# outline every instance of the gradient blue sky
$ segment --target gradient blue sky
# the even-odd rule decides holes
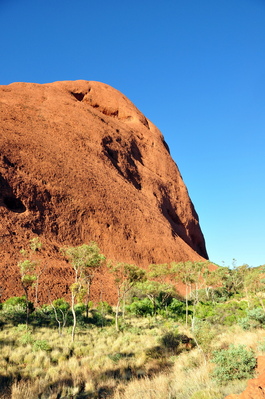
[[[265,263],[264,164],[265,124],[265,0],[136,0],[132,1],[48,0],[0,0],[0,85],[19,81],[42,83],[64,80],[93,80],[107,83],[124,93],[162,132],[187,186],[191,198],[199,215],[210,259],[218,264],[230,265],[235,257],[238,265],[246,263],[254,267]]]

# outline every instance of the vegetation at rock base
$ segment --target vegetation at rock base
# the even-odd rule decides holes
[[[74,283],[70,286],[71,294],[71,307],[73,318],[72,341],[74,341],[76,327],[77,323],[77,319],[75,306],[76,300],[81,300],[87,295],[86,307],[88,316],[88,304],[90,292],[90,287],[92,283],[94,276],[95,271],[100,268],[101,264],[105,259],[104,255],[100,254],[100,251],[96,243],[92,242],[88,245],[84,244],[77,247],[71,247],[63,248],[62,251],[69,260],[75,272],[75,279]]]
[[[64,298],[58,298],[45,305],[37,306],[35,285],[28,285],[27,296],[10,298],[0,305],[0,397],[7,399],[98,398],[126,399],[130,398],[191,399],[221,399],[231,393],[239,393],[244,390],[248,378],[254,375],[257,356],[265,352],[264,337],[265,318],[263,293],[264,285],[262,278],[263,268],[251,269],[247,265],[231,268],[219,268],[208,274],[207,263],[186,263],[166,265],[152,265],[144,271],[133,265],[121,263],[110,265],[117,288],[117,302],[115,307],[103,301],[93,304],[89,299],[89,291],[95,269],[99,269],[105,260],[95,242],[85,246],[65,248],[64,252],[75,271],[75,288],[71,287],[72,300],[69,304]],[[172,282],[185,279],[188,286],[187,298],[182,298]],[[30,262],[34,262],[35,252],[31,248],[27,258]],[[189,275],[188,281],[184,275],[188,267]],[[27,274],[34,273],[35,269],[28,269]]]
[[[247,348],[242,345],[237,346],[231,345],[228,349],[224,350],[214,351],[213,354],[212,360],[217,366],[213,371],[212,375],[218,382],[223,383],[229,380],[234,380],[239,379],[250,378],[253,376],[253,372],[256,366],[256,361],[255,356],[253,350],[247,350]]]

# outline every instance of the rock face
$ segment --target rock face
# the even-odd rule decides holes
[[[66,290],[72,272],[57,250],[64,245],[77,245],[95,240],[104,254],[110,259],[129,262],[142,266],[152,263],[207,259],[205,244],[196,213],[178,169],[171,157],[167,146],[160,131],[120,92],[103,83],[87,81],[67,81],[48,84],[15,83],[0,87],[0,190],[0,279],[4,281],[3,296],[14,295],[14,290],[20,290],[16,265],[19,258],[19,250],[27,245],[29,239],[38,236],[45,245],[43,260],[46,265],[45,273],[63,295]],[[96,279],[107,288],[109,278],[102,274]]]

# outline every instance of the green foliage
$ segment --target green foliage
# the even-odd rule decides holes
[[[36,262],[27,259],[18,263],[19,266],[22,278],[26,274],[34,272],[36,266]]]
[[[218,391],[210,389],[204,389],[206,390],[201,390],[193,394],[190,398],[191,399],[217,399],[221,397],[219,396],[218,395]]]
[[[170,302],[167,307],[167,316],[178,319],[183,319],[185,315],[185,304],[181,301],[176,298],[172,298]]]
[[[132,302],[126,306],[126,310],[130,313],[140,317],[143,316],[152,316],[158,314],[166,318],[177,319],[183,319],[185,312],[185,304],[177,299],[171,296],[171,290],[167,292],[162,290],[162,292],[158,289],[157,293],[154,291],[150,293],[147,288],[147,291],[142,290],[142,287],[147,287],[147,284],[139,284],[134,291],[134,295],[138,295],[131,299]],[[148,295],[141,299],[137,298],[144,295]],[[159,283],[160,288],[164,286]]]
[[[84,244],[76,247],[72,247],[62,248],[61,250],[65,255],[67,257],[76,273],[76,280],[80,279],[88,279],[92,277],[93,271],[99,267],[105,259],[104,255],[100,254],[100,250],[95,242],[90,242],[90,245]]]
[[[63,298],[59,298],[57,299],[52,302],[53,306],[57,309],[59,309],[63,311],[67,311],[70,307],[70,304]]]
[[[197,307],[196,313],[196,317],[200,319],[206,319],[210,318],[211,319],[215,317],[217,312],[216,311],[217,305],[212,303],[213,302],[200,302]]]
[[[262,342],[260,342],[258,346],[258,350],[264,353],[265,353],[265,337]]]
[[[51,347],[48,342],[47,340],[35,340],[33,343],[33,350],[36,351],[40,350],[47,351],[51,351]]]
[[[111,315],[113,314],[113,310],[111,306],[107,303],[109,302],[104,301],[100,301],[97,306],[96,309],[98,313],[104,316],[107,315]]]
[[[197,306],[196,317],[200,319],[205,320],[213,324],[220,324],[230,326],[237,323],[241,318],[246,317],[247,311],[247,307],[248,305],[246,301],[238,301],[234,300],[229,302],[219,303],[213,303],[209,302],[205,303],[199,303]]]
[[[34,238],[29,240],[29,245],[30,249],[34,252],[38,251],[42,248],[42,244],[38,237],[36,237]]]
[[[104,255],[100,254],[100,250],[95,242],[90,242],[90,245],[85,244],[75,247],[69,247],[61,249],[70,262],[75,272],[75,279],[74,283],[70,286],[71,294],[71,307],[73,318],[72,338],[72,342],[74,341],[75,333],[77,322],[77,315],[75,307],[76,300],[82,301],[86,294],[88,303],[90,291],[90,286],[94,277],[95,272],[102,264],[105,259]],[[87,309],[88,312],[88,306]]]
[[[212,362],[216,364],[216,366],[212,374],[213,378],[220,383],[226,382],[230,380],[251,378],[253,376],[254,370],[256,366],[256,359],[253,350],[248,350],[245,346],[241,345],[237,346],[232,345],[226,350],[213,351],[213,355]]]
[[[247,314],[246,317],[239,319],[238,323],[244,330],[248,330],[252,328],[260,328],[264,326],[265,322],[265,313],[263,309],[259,307],[249,310],[247,310]]]
[[[79,303],[74,306],[77,317],[78,315],[81,316],[83,315],[86,309],[86,305],[82,303]]]
[[[119,263],[114,265],[110,263],[108,266],[110,270],[114,275],[114,279],[117,290],[117,302],[115,316],[115,323],[116,331],[120,331],[119,320],[118,322],[119,316],[119,312],[121,301],[123,301],[125,306],[125,301],[128,294],[136,284],[146,280],[146,272],[140,268],[135,265],[124,263]],[[123,314],[124,317],[124,311]]]
[[[115,363],[118,363],[119,361],[120,360],[124,357],[123,354],[119,353],[114,353],[116,354],[109,354],[108,357],[109,358]]]
[[[33,337],[31,333],[32,332],[27,332],[21,336],[20,340],[19,340],[21,344],[25,346],[29,344],[32,344],[34,341]]]
[[[3,304],[2,311],[1,313],[3,322],[12,323],[10,324],[17,325],[26,321],[26,316],[25,312],[28,306],[29,313],[32,313],[34,311],[34,307],[32,302],[27,302],[26,298],[27,297],[24,296],[20,297],[11,297],[4,302]]]
[[[126,310],[130,311],[128,312],[132,314],[133,314],[137,316],[142,316],[153,315],[153,305],[150,299],[147,298],[141,299],[134,298],[132,303],[131,304],[126,306]]]
[[[146,278],[146,274],[144,270],[136,266],[136,265],[124,263],[119,263],[114,265],[110,264],[107,266],[111,269],[110,270],[114,275],[115,279],[115,283],[117,287],[121,289],[122,292],[127,290],[137,283],[145,280]]]
[[[211,324],[207,321],[203,321],[199,319],[196,318],[194,321],[194,325],[193,332],[197,342],[204,353],[206,355],[208,355],[211,351],[211,345],[216,336],[216,332]]]
[[[150,302],[145,301],[141,304],[146,308],[146,314],[150,314],[154,315],[161,312],[160,311],[166,308],[170,303],[173,297],[177,295],[175,288],[172,284],[164,283],[158,281],[146,280],[136,284],[133,294],[137,297],[142,298],[147,297]],[[149,303],[152,304],[152,312],[149,304]]]
[[[11,297],[6,300],[3,304],[3,309],[4,311],[10,309],[14,310],[17,307],[19,307],[24,310],[26,309],[26,297],[24,296],[20,296],[22,297]]]
[[[106,315],[96,310],[91,310],[90,314],[92,315],[86,319],[86,323],[89,323],[95,325],[99,327],[103,327],[107,325],[113,324],[113,319],[106,318]],[[80,325],[80,320],[79,323]]]

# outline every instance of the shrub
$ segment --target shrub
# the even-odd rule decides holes
[[[3,303],[2,314],[3,321],[5,321],[14,325],[16,325],[22,323],[26,321],[26,317],[27,301],[25,296],[21,296],[23,297],[11,297],[8,299]],[[33,303],[32,302],[28,302],[29,310],[30,313],[32,313],[34,309]]]
[[[263,339],[263,341],[259,343],[258,348],[258,350],[264,353],[265,351],[265,339]]]
[[[160,338],[160,342],[163,347],[174,352],[176,351],[178,346],[179,346],[180,342],[179,336],[173,332],[167,332]]]
[[[26,297],[24,296],[20,297],[11,297],[6,300],[3,304],[3,308],[4,312],[5,310],[14,309],[18,307],[23,310],[25,311],[26,309]]]
[[[83,327],[87,327],[87,323],[88,323],[101,327],[108,325],[113,323],[113,319],[109,319],[105,317],[105,315],[98,311],[93,309],[90,313],[91,315],[91,316],[85,319],[82,325],[82,320],[79,320],[78,325]]]
[[[206,319],[214,317],[216,314],[216,305],[210,302],[206,302],[206,303],[201,302],[197,305],[196,312],[196,317],[200,319]]]
[[[197,342],[204,353],[208,355],[211,351],[211,345],[213,341],[216,337],[216,331],[211,324],[207,321],[203,321],[195,318],[194,327],[193,332]]]
[[[213,352],[213,357],[212,362],[216,364],[216,366],[212,374],[213,378],[220,383],[229,381],[230,380],[252,378],[254,370],[256,366],[256,359],[252,350],[249,350],[243,345],[236,346],[232,345],[226,350],[219,350]]]
[[[185,316],[185,304],[176,298],[172,298],[167,308],[167,315],[170,317],[175,319],[175,318],[179,319],[180,318],[184,318]]]
[[[135,299],[130,305],[126,306],[127,311],[134,315],[139,316],[153,315],[153,311],[154,311],[152,302],[147,298],[143,298],[145,299]]]
[[[252,328],[258,328],[262,327],[265,323],[265,314],[262,308],[258,307],[247,311],[247,316],[239,320],[238,323],[244,330],[248,330]]]
[[[113,314],[113,310],[111,306],[111,305],[107,304],[109,303],[105,301],[100,301],[97,306],[97,311],[103,315],[107,315],[107,314],[111,315]]]
[[[232,301],[230,302],[217,304],[214,310],[214,314],[211,316],[207,317],[208,321],[209,321],[214,324],[220,324],[230,326],[238,322],[238,320],[246,316],[247,308],[247,303],[246,301],[242,301],[238,302],[236,301]]]
[[[28,344],[32,344],[34,341],[33,337],[31,333],[32,332],[26,332],[24,335],[23,334],[19,340],[20,344],[24,345],[25,347]]]
[[[39,350],[50,351],[51,351],[51,347],[48,342],[47,340],[35,340],[33,343],[33,349],[37,351]]]

